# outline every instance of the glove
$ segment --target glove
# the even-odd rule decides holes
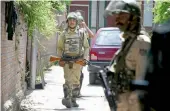
[[[59,66],[64,67],[65,65],[65,61],[60,60],[59,62]]]

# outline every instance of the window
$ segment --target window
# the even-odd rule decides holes
[[[122,42],[119,36],[120,35],[120,31],[116,30],[104,30],[102,31],[101,31],[97,37],[96,41],[96,45],[121,45]]]

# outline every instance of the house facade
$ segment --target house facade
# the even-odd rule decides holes
[[[104,27],[111,27],[115,26],[114,17],[114,16],[106,18],[106,19],[103,17],[104,11],[107,5],[110,1],[109,0],[97,1],[88,0],[86,1],[75,1],[73,0],[70,5],[69,7],[69,11],[72,11],[81,10],[85,19],[86,24],[88,24],[88,25],[93,32],[96,32],[99,28]],[[150,2],[138,0],[138,3],[141,9],[142,15],[142,22],[143,26],[148,30],[146,31],[151,31],[152,25],[153,21],[152,23],[153,15],[152,11],[153,5],[153,1],[151,0]]]

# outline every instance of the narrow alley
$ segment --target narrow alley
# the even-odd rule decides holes
[[[163,109],[169,109],[167,100],[169,100],[169,93],[167,89],[170,85],[169,83],[170,79],[169,73],[170,59],[170,50],[167,49],[170,45],[170,0],[50,0],[0,0],[1,10],[1,36],[0,44],[1,60],[0,71],[1,101],[0,99],[1,106],[0,111],[109,111],[113,107],[118,111],[137,111],[141,110],[164,111]],[[81,69],[80,65],[85,66],[83,69],[84,77],[81,92],[81,96],[76,100],[61,102],[64,96],[63,91],[63,84],[65,84],[63,66],[65,71],[67,84],[65,92],[70,92],[72,86],[78,86],[79,72]],[[96,82],[96,74],[100,71],[96,66],[103,70],[105,66],[112,66],[106,71],[105,69],[101,79],[104,81],[106,90],[105,90],[108,100],[105,97],[104,90],[101,84],[89,85]],[[49,58],[54,55],[54,61]],[[89,65],[88,70],[85,65]],[[65,108],[72,106],[75,106],[71,108]],[[68,67],[64,67],[67,63]],[[76,91],[77,88],[72,88]],[[52,64],[59,64],[52,66]],[[70,75],[68,74],[74,74],[74,76]],[[111,107],[109,107],[108,101]],[[90,74],[90,83],[89,81]]]
[[[83,70],[85,76],[84,79],[81,93],[82,95],[82,97],[78,98],[79,108],[74,108],[68,109],[64,106],[63,106],[61,102],[63,95],[63,91],[62,84],[64,83],[63,72],[62,68],[58,66],[52,66],[50,71],[46,71],[45,74],[45,80],[47,83],[44,89],[45,90],[39,90],[37,89],[33,91],[27,91],[27,94],[26,99],[23,100],[21,104],[21,111],[108,111],[110,110],[106,99],[105,100],[103,89],[101,86],[93,86],[89,85],[88,72],[86,66]]]

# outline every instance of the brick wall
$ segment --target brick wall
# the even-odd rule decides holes
[[[40,52],[41,56],[46,55],[44,56],[48,56],[52,54],[52,55],[56,55],[57,51],[56,50],[58,37],[58,33],[55,34],[51,37],[47,39],[47,38],[44,37],[40,34],[38,34],[39,40],[41,44],[38,44],[38,51]],[[63,15],[60,15],[56,16],[56,25],[57,23],[59,27],[60,26],[62,22],[66,20],[64,13]],[[46,50],[43,50],[43,46],[44,48]]]
[[[26,51],[27,39],[27,35],[26,26],[23,21],[23,17],[18,15],[18,19],[16,29],[16,31],[13,37],[13,40],[8,40],[7,34],[6,31],[7,24],[5,22],[5,2],[1,2],[1,44],[1,75],[1,84],[2,96],[1,100],[3,106],[4,104],[4,109],[1,110],[9,110],[9,107],[16,107],[11,111],[19,111],[15,109],[17,107],[15,106],[9,106],[9,101],[14,101],[14,103],[12,103],[12,105],[18,103],[14,100],[18,99],[18,94],[21,90],[22,92],[22,86],[23,82],[21,78],[23,77],[25,72],[26,56]]]

